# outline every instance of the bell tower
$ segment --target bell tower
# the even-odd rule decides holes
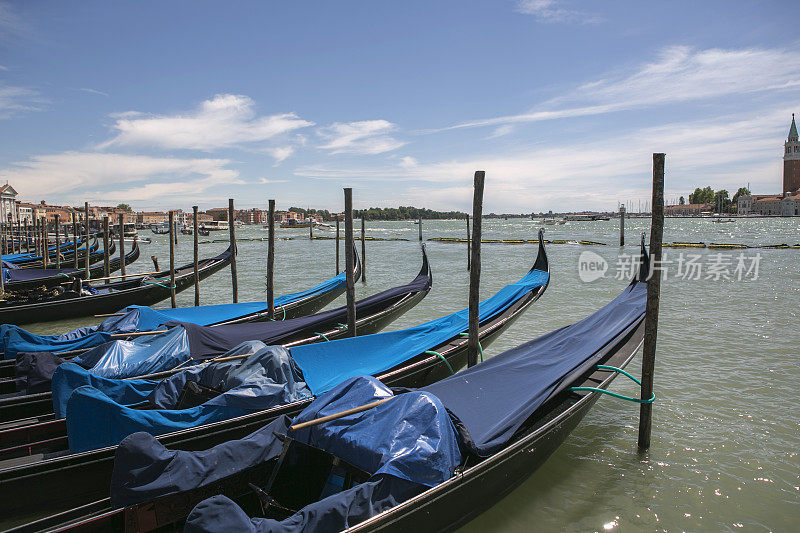
[[[798,132],[795,120],[794,113],[793,115],[788,137],[785,143],[784,160],[783,193],[792,192],[800,189],[800,142],[798,138]]]

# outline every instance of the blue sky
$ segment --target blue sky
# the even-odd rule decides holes
[[[645,202],[650,194],[652,152],[667,152],[667,197],[673,199],[703,185],[734,190],[749,182],[755,193],[781,192],[782,148],[793,112],[800,112],[800,5],[796,2],[582,2],[561,0],[294,2],[35,1],[0,2],[0,179],[8,179],[25,200],[58,203],[131,204],[137,209],[221,205],[232,196],[240,207],[265,207],[267,198],[277,198],[279,209],[293,205],[342,209],[341,186],[353,186],[355,207],[413,205],[439,209],[470,209],[473,170],[486,170],[485,211],[514,212],[615,209],[618,201]]]

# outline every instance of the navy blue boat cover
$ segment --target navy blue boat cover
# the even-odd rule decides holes
[[[641,321],[645,314],[646,283],[638,282],[628,286],[623,293],[595,313],[575,324],[559,329],[500,354],[482,363],[421,389],[437,395],[466,432],[462,436],[466,447],[480,456],[488,456],[498,451],[514,434],[533,412],[549,398],[562,390],[561,385],[572,381],[572,376],[580,375],[597,363],[603,348],[621,332]]]
[[[265,532],[340,531],[447,479],[463,459],[459,449],[484,455],[497,451],[541,404],[597,362],[613,339],[639,325],[644,315],[646,283],[634,283],[612,302],[581,322],[562,328],[502,354],[432,386],[402,395],[358,416],[366,425],[356,424],[348,418],[323,424],[320,430],[298,431],[298,437],[375,473],[368,482],[313,503],[282,522],[249,516],[231,500],[219,494],[198,504],[189,515],[184,531],[236,531]],[[207,485],[280,453],[271,432],[285,428],[288,423],[283,418],[239,441],[230,441],[204,452],[166,451],[151,435],[134,434],[118,448],[112,481],[112,503],[119,507]],[[411,468],[385,469],[382,453],[394,445],[394,432],[403,432],[408,422],[412,430],[402,436],[402,447],[428,451],[434,445],[425,429],[432,426],[418,423],[415,408],[420,398],[428,400],[437,413],[448,412],[448,421],[458,427],[456,439],[443,430],[435,442],[436,457],[420,457],[434,466],[429,469],[416,460]],[[353,403],[338,403],[337,397],[366,378],[357,378],[344,383],[318,399],[295,420],[307,420],[386,396],[377,393]],[[313,405],[330,404],[334,409],[315,409]],[[265,444],[252,450],[256,439]],[[389,445],[384,439],[386,434],[393,435]],[[437,418],[437,428],[448,426]]]
[[[50,278],[61,275],[67,281],[74,274],[82,272],[82,269],[73,269],[71,268],[57,269],[11,268],[6,268],[5,264],[2,270],[5,283],[13,282],[30,281],[43,278]]]
[[[393,397],[392,391],[372,377],[358,377],[346,381],[316,400],[291,422],[296,423],[317,418],[386,398],[393,399],[372,409],[295,432],[288,431],[289,421],[283,416],[243,439],[226,442],[206,451],[190,452],[168,450],[149,434],[136,433],[124,440],[117,449],[111,485],[112,506],[120,507],[207,485],[278,456],[282,450],[282,444],[276,433],[289,436],[298,441],[325,449],[372,475],[368,482],[326,498],[307,507],[283,522],[258,518],[251,520],[227,497],[215,502],[212,507],[225,512],[195,512],[187,525],[188,530],[213,530],[291,531],[303,528],[330,531],[343,529],[348,522],[354,524],[449,478],[462,460],[456,431],[442,403],[430,393],[414,391]]]
[[[266,301],[251,302],[156,310],[143,306],[130,306],[122,310],[123,316],[110,317],[96,326],[83,327],[58,335],[35,335],[15,325],[0,325],[0,348],[4,353],[4,358],[15,358],[18,353],[46,351],[55,353],[88,348],[100,345],[109,341],[111,334],[156,330],[160,325],[175,321],[189,322],[201,325],[208,325],[252,314],[268,312]],[[345,274],[340,274],[308,290],[276,297],[273,304],[278,307],[315,295],[333,291],[343,288],[345,283]]]
[[[179,372],[162,381],[136,380],[108,380],[95,376],[73,363],[66,363],[56,370],[53,382],[53,398],[58,400],[56,416],[66,416],[70,450],[75,453],[116,444],[130,434],[144,429],[157,435],[177,429],[215,422],[293,402],[310,397],[311,393],[286,349],[279,346],[266,346],[258,341],[251,341],[228,353],[226,357],[242,355],[238,360],[211,362]],[[178,401],[186,385],[190,381],[212,390],[216,395],[199,405],[181,409]],[[74,390],[64,404],[63,384]],[[63,373],[63,379],[55,378]]]

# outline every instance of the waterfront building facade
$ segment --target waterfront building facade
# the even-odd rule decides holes
[[[696,204],[684,204],[665,206],[664,210],[665,216],[699,216],[703,214],[712,214],[714,207],[711,203],[698,203]]]
[[[0,221],[6,224],[9,220],[13,223],[16,223],[18,219],[17,200],[16,202],[17,191],[7,183],[0,187]]]

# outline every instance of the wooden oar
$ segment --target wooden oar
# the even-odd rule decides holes
[[[116,313],[98,314],[92,315],[95,317],[108,317],[123,316],[128,313],[123,313],[120,312]]]
[[[290,426],[289,430],[294,431],[341,418],[349,415],[359,413],[371,409],[388,401],[394,398],[394,396],[379,400],[354,408],[308,421]]]
[[[110,338],[115,339],[131,337],[135,337],[149,335],[153,335],[163,333],[165,333],[169,330],[155,330],[153,331],[144,331],[128,333],[124,333],[114,334],[110,335]]]

